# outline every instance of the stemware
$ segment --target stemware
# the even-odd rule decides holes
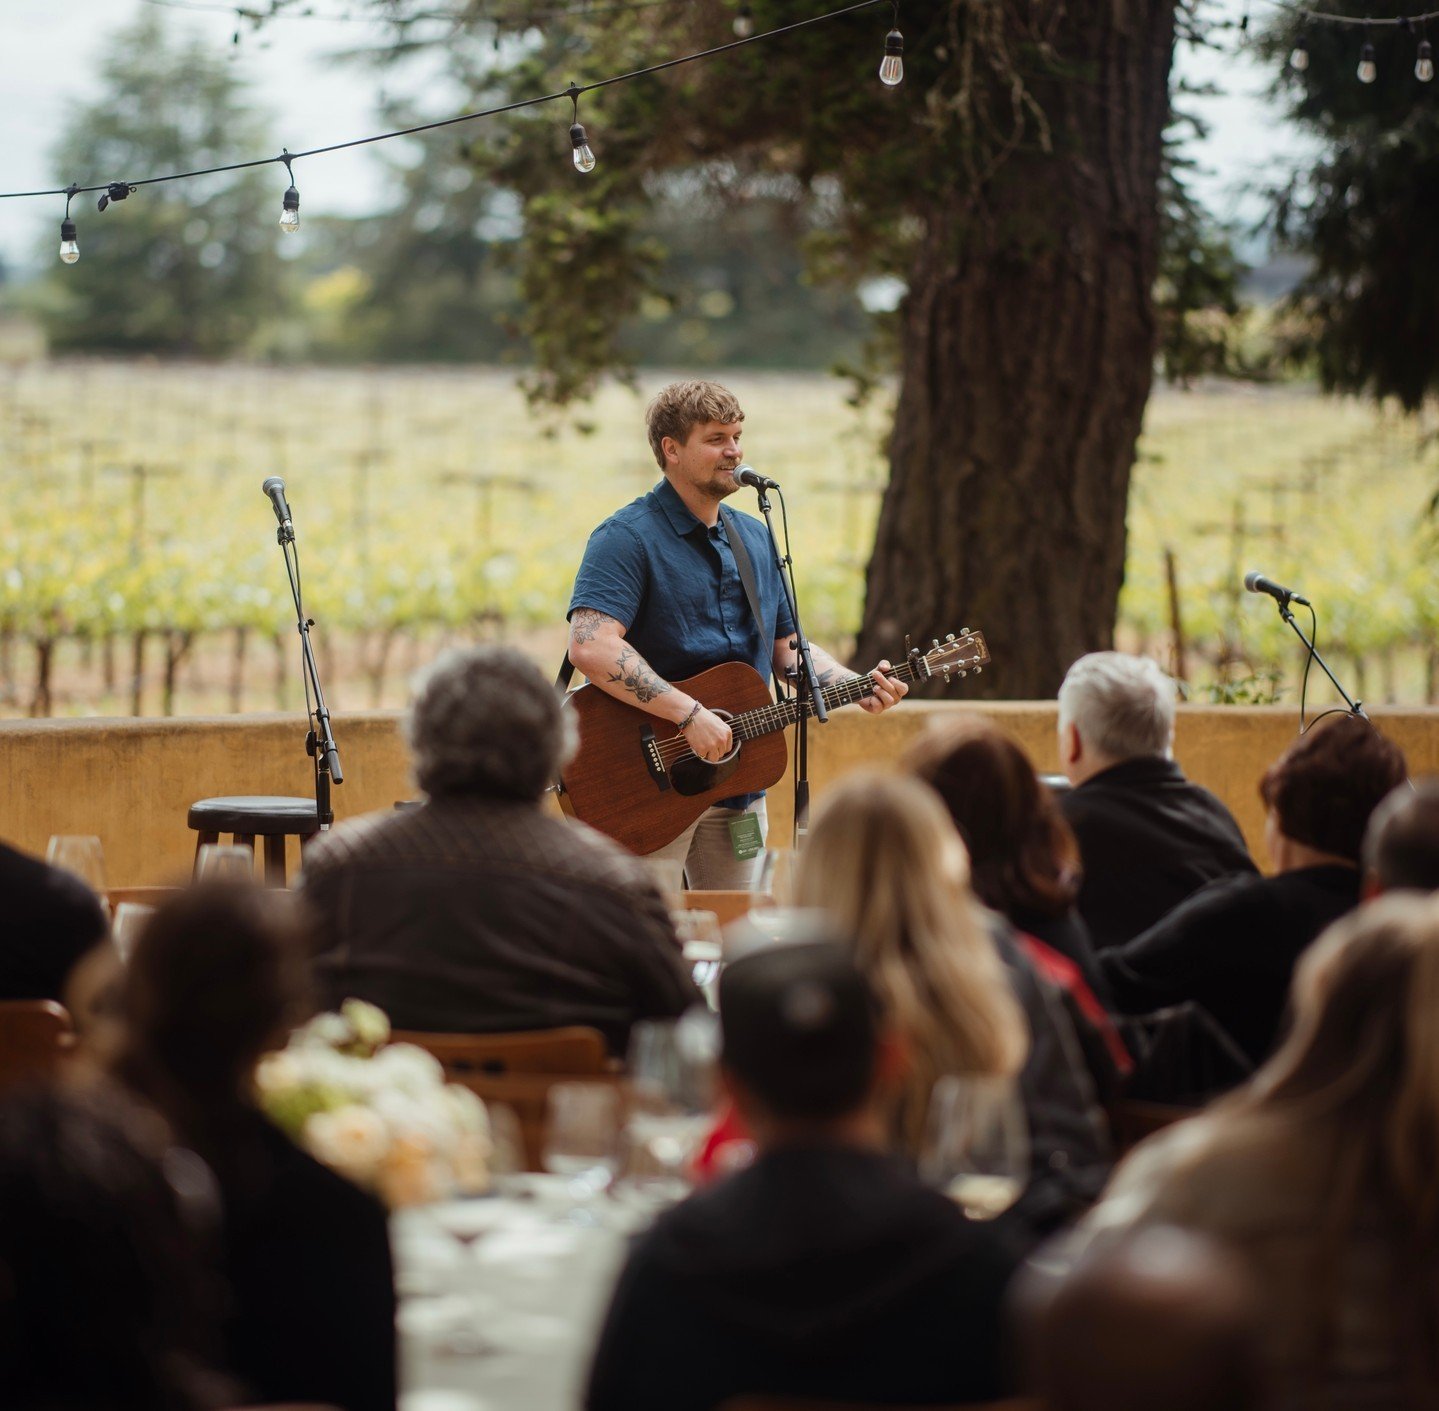
[[[247,848],[235,845],[206,844],[199,849],[196,861],[195,880],[216,881],[249,881],[255,878],[255,863],[253,853]]]
[[[547,1102],[547,1124],[543,1155],[545,1170],[566,1178],[572,1204],[564,1218],[571,1223],[587,1225],[600,1224],[591,1207],[595,1198],[609,1188],[619,1164],[620,1092],[613,1084],[597,1082],[566,1082],[550,1086]]]
[[[129,902],[121,902],[116,906],[111,931],[113,944],[122,964],[128,964],[137,939],[155,911],[155,907]]]
[[[921,1176],[956,1200],[973,1219],[991,1219],[1009,1208],[1019,1197],[1027,1179],[1030,1158],[1028,1128],[1022,1103],[1012,1078],[954,1074],[937,1080],[931,1095],[925,1140],[920,1159]]]
[[[54,835],[49,840],[46,856],[48,862],[76,876],[103,898],[106,891],[106,881],[103,850],[99,837],[86,835]]]

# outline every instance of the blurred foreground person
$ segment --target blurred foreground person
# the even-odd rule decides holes
[[[1104,1185],[1110,1162],[1107,1136],[1073,1026],[1054,988],[1036,974],[1030,960],[1006,929],[992,933],[970,887],[969,858],[936,794],[915,779],[857,771],[830,790],[809,834],[797,881],[797,901],[829,910],[855,941],[857,962],[881,1001],[887,1022],[904,1039],[910,1061],[899,1092],[896,1129],[903,1147],[918,1155],[933,1082],[946,1074],[1016,1074],[1030,1130],[1031,1174],[1020,1208],[1037,1230],[1045,1230],[1085,1208]]]
[[[721,978],[722,1074],[732,1101],[760,1148],[754,1165],[687,1199],[663,1216],[635,1248],[618,1284],[596,1354],[586,1402],[589,1411],[705,1411],[739,1395],[760,1393],[900,1405],[984,1401],[999,1394],[999,1304],[1014,1265],[1003,1222],[976,1225],[951,1201],[922,1185],[904,1163],[885,1154],[890,1096],[902,1055],[881,1029],[876,1002],[842,946],[821,942],[776,944],[732,962]]]
[[[167,1119],[179,1138],[208,1164],[218,1184],[223,1216],[222,1268],[231,1292],[225,1337],[228,1366],[245,1383],[254,1402],[317,1402],[355,1411],[394,1411],[396,1390],[393,1283],[385,1212],[378,1202],[300,1150],[253,1103],[253,1076],[257,1060],[307,1014],[304,939],[289,896],[245,883],[200,883],[164,903],[139,935],[121,991],[123,1035],[115,1065],[118,1075]]]
[[[1396,891],[1439,892],[1439,779],[1420,780],[1414,787],[1401,783],[1373,812],[1362,846],[1363,887],[1366,897]]]
[[[107,919],[99,898],[78,877],[0,842],[0,961],[0,1000],[64,1000],[67,981],[75,964],[108,935]]]
[[[702,999],[691,980],[664,903],[645,864],[588,827],[553,816],[539,802],[573,748],[557,693],[533,664],[512,648],[485,647],[445,654],[424,675],[406,725],[417,782],[427,797],[423,805],[344,823],[306,851],[301,886],[316,918],[320,999],[328,1009],[353,996],[383,1008],[395,1028],[436,1032],[496,1032],[588,1024],[604,1033],[615,1053],[624,1054],[630,1025],[637,1019],[675,1017]]]
[[[1272,1052],[1280,1032],[1291,977],[1298,957],[1325,927],[1359,903],[1361,844],[1372,812],[1407,775],[1403,753],[1366,721],[1348,716],[1310,730],[1295,741],[1266,772],[1259,790],[1268,808],[1266,840],[1277,874],[1271,877],[1237,877],[1210,884],[1145,933],[1125,945],[1102,953],[1099,961],[1118,1005],[1127,1012],[1140,1013],[1189,999],[1203,1006],[1256,1065]]]
[[[1059,763],[1074,787],[1058,801],[1078,843],[1083,875],[1076,905],[1097,951],[1125,942],[1152,926],[1202,886],[1223,877],[1256,873],[1242,834],[1229,809],[1212,793],[1189,780],[1172,757],[1176,696],[1175,682],[1148,658],[1110,651],[1084,655],[1071,666],[1058,693]]]
[[[1396,896],[1379,899],[1328,929],[1303,956],[1294,981],[1294,1025],[1283,1045],[1247,1086],[1198,1117],[1165,1130],[1134,1150],[1085,1224],[1096,1239],[1137,1226],[1165,1222],[1204,1232],[1232,1247],[1252,1273],[1262,1308],[1264,1352],[1285,1408],[1392,1410],[1439,1406],[1439,1028],[1439,904],[1432,898]]]
[[[1264,1384],[1258,1327],[1261,1314],[1246,1272],[1237,1257],[1200,1235],[1162,1225],[1088,1252],[1042,1299],[1028,1337],[1035,1388],[1046,1411],[1257,1411],[1263,1403]]]
[[[81,1092],[39,1089],[7,1096],[0,1104],[0,1405],[13,1411],[200,1411],[235,1404],[235,1388],[212,1370],[220,1361],[220,1289],[201,1258],[218,1212],[200,1196],[212,1188],[185,1168],[185,1152],[166,1171],[164,1124],[103,1084]]]

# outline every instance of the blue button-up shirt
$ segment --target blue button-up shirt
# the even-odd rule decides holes
[[[693,516],[669,481],[663,479],[654,489],[612,515],[591,534],[574,586],[567,617],[583,606],[613,617],[626,628],[625,637],[661,677],[675,683],[724,662],[743,661],[768,678],[776,639],[795,631],[766,526],[750,515],[728,511],[712,529]],[[726,531],[726,521],[742,537],[753,567],[762,622],[755,621]]]

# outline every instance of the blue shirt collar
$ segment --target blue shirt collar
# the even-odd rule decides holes
[[[709,534],[709,527],[704,525],[685,504],[669,480],[665,476],[652,492],[676,534],[685,537],[698,528]],[[723,527],[723,516],[719,525]]]

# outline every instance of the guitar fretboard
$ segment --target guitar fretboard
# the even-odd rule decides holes
[[[732,718],[729,723],[735,738],[746,740],[790,726],[798,720],[802,708],[798,698],[790,697],[783,701],[745,712]],[[873,694],[876,688],[875,683],[870,675],[856,675],[844,679],[823,689],[821,694],[827,710],[855,703]],[[888,676],[907,684],[926,673],[914,662],[907,661],[902,665],[889,671]],[[804,711],[811,716],[815,713],[813,702],[805,700]]]

